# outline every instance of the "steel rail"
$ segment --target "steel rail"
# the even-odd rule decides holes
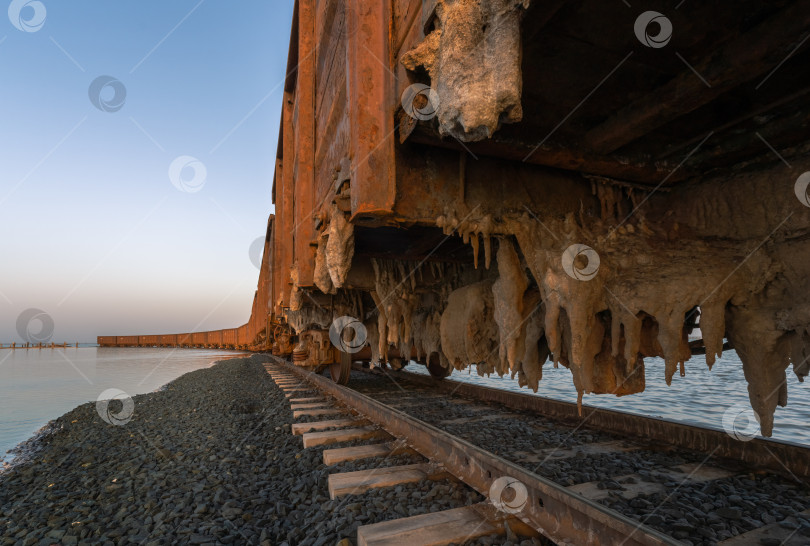
[[[584,405],[581,417],[576,404],[543,397],[444,379],[439,381],[429,376],[401,371],[386,370],[386,373],[397,379],[403,379],[444,392],[449,392],[487,402],[494,402],[514,410],[527,410],[575,426],[584,425],[590,428],[630,437],[661,442],[665,444],[705,453],[714,452],[714,456],[738,461],[757,469],[767,469],[790,478],[810,478],[810,447],[778,440],[753,439],[746,441],[735,439],[724,431],[685,424],[647,416],[638,415],[623,411],[598,408]],[[364,372],[381,373],[365,369]]]
[[[522,508],[514,515],[558,544],[571,546],[621,544],[628,546],[649,546],[676,545],[680,542],[617,512],[585,498],[553,482],[448,433],[374,400],[356,391],[338,385],[326,378],[306,370],[274,356],[275,362],[362,415],[395,437],[403,439],[414,449],[427,458],[441,463],[448,472],[488,498],[493,482],[503,477],[516,479],[526,487],[528,496]]]

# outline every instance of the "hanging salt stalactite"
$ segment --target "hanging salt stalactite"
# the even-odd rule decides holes
[[[330,221],[325,252],[326,263],[332,283],[336,288],[340,288],[344,285],[354,254],[354,225],[347,221],[343,212],[337,206],[333,204],[330,215]]]
[[[290,311],[297,311],[302,308],[303,294],[299,287],[298,278],[299,280],[299,275],[297,263],[294,263],[291,268],[290,273],[291,288],[290,299]]]
[[[436,97],[436,114],[439,132],[443,135],[451,135],[459,141],[476,141],[488,138],[504,123],[513,123],[522,120],[521,20],[530,4],[530,0],[490,0],[483,2],[476,0],[442,0],[434,4],[437,21],[436,28],[429,32],[421,43],[402,55],[401,62],[409,71],[424,70],[430,75]],[[497,47],[498,54],[493,54],[492,47]]]
[[[724,339],[726,327],[725,320],[725,312],[726,302],[721,299],[701,304],[700,328],[706,352],[705,356],[707,365],[711,370],[716,358],[722,357]]]
[[[409,359],[413,346],[418,343],[413,334],[414,328],[415,312],[420,303],[420,297],[416,292],[416,276],[422,276],[420,263],[410,263],[399,260],[371,259],[375,276],[375,302],[381,312],[379,322],[380,342],[381,346],[380,351],[387,358],[389,345],[396,347],[402,358]],[[431,271],[435,276],[435,267],[431,264]]]
[[[478,267],[479,243],[480,243],[479,237],[477,233],[471,233],[470,243],[473,250],[474,262],[474,268],[477,269]]]
[[[494,305],[494,319],[499,329],[499,362],[498,373],[502,376],[508,368],[514,373],[517,369],[518,360],[522,355],[521,346],[524,322],[523,296],[528,286],[528,279],[521,265],[518,255],[510,239],[499,239],[497,257],[499,277],[493,285]]]
[[[378,365],[382,359],[381,347],[379,342],[380,338],[378,324],[374,322],[365,324],[367,335],[366,339],[371,351],[371,358],[370,363],[373,367]]]
[[[326,230],[318,236],[318,243],[314,266],[314,281],[316,286],[325,294],[335,293],[335,289],[328,269],[326,255],[326,249],[328,237],[328,231]]]
[[[436,219],[445,234],[456,234],[472,247],[472,264],[430,262],[423,271],[411,272],[407,263],[375,263],[376,288],[385,311],[380,330],[381,345],[398,347],[403,354],[415,350],[416,358],[429,359],[436,349],[447,364],[459,369],[475,363],[480,374],[510,372],[521,384],[537,389],[546,355],[570,369],[580,405],[586,393],[631,394],[645,389],[644,362],[645,357],[661,357],[665,360],[664,381],[671,384],[677,371],[685,375],[685,363],[692,355],[688,334],[695,325],[697,308],[709,368],[723,352],[725,336],[753,335],[750,324],[769,325],[765,319],[727,321],[730,310],[750,303],[780,271],[764,248],[742,255],[738,244],[692,239],[674,216],[651,224],[642,213],[634,215],[632,223],[624,221],[631,210],[646,203],[648,195],[642,190],[596,182],[592,187],[599,200],[598,217],[582,208],[563,217],[538,218],[525,213],[475,217],[467,214],[461,222],[452,209]],[[753,407],[772,416],[774,406],[786,401],[785,367],[791,362],[800,379],[810,371],[810,334],[787,324],[776,341],[766,339],[763,347],[739,355],[746,369]],[[470,271],[480,271],[481,245],[489,255],[492,237],[498,237],[497,277],[473,277]],[[440,317],[440,340],[429,340],[431,317]],[[425,277],[433,282],[429,291],[442,303],[424,300]],[[774,398],[755,385],[758,380],[775,391]],[[769,357],[779,364],[771,369],[761,363]],[[585,263],[575,262],[581,254],[588,256]],[[488,332],[486,322],[490,321],[494,329]],[[768,432],[768,417],[762,430]]]
[[[621,395],[644,390],[643,356],[661,356],[666,362],[664,379],[670,384],[676,370],[685,373],[684,362],[691,357],[685,322],[687,313],[701,303],[703,314],[701,323],[709,366],[721,354],[726,327],[724,317],[727,304],[739,293],[750,293],[752,283],[745,272],[762,272],[762,256],[738,271],[737,248],[678,240],[667,244],[647,242],[649,237],[670,239],[665,230],[653,231],[641,215],[635,223],[611,227],[610,222],[569,215],[563,219],[548,218],[542,224],[522,214],[498,219],[498,232],[514,234],[541,293],[543,305],[543,337],[556,365],[561,362],[570,368],[579,397],[590,392],[610,392]],[[639,206],[638,193],[631,188],[617,188],[602,184],[593,184],[602,205],[602,218],[615,219],[627,211],[626,202]],[[596,252],[601,262],[598,273],[584,280],[565,271],[561,259],[569,245],[585,246]],[[475,248],[472,236],[485,220],[468,218],[460,225],[450,211],[441,218],[444,232],[458,231]],[[521,371],[517,363],[514,337],[507,336],[502,340],[503,368]],[[521,283],[507,289],[508,282],[496,289],[496,300],[515,302]],[[495,317],[500,327],[510,321],[506,312]],[[703,264],[694,265],[694,255],[703,253],[707,258]],[[562,234],[566,240],[549,238],[548,233]],[[520,305],[514,303],[508,308],[514,316]],[[634,278],[633,284],[624,284],[621,279]],[[607,313],[607,323],[603,324],[600,313]],[[669,229],[677,229],[677,223],[672,222]],[[590,222],[590,229],[584,229],[585,222]]]
[[[388,356],[387,351],[387,317],[384,309],[382,305],[382,300],[376,291],[372,291],[370,294],[374,300],[377,318],[376,331],[376,350],[377,360],[387,361]],[[372,345],[372,352],[374,352],[375,345]]]
[[[539,383],[542,378],[542,367],[549,355],[548,347],[544,335],[544,311],[539,292],[535,291],[525,294],[523,304],[525,317],[523,352],[519,381],[523,382],[536,393],[538,391]]]
[[[749,386],[749,397],[752,407],[758,418],[762,435],[770,436],[773,428],[773,415],[777,405],[784,407],[787,403],[787,387],[785,371],[789,362],[789,348],[782,342],[783,334],[777,331],[761,329],[762,319],[755,310],[740,307],[729,309],[729,339],[734,346],[743,364],[743,371]]]

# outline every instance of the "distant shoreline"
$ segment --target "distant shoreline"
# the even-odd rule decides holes
[[[254,415],[244,409],[266,405],[269,378],[260,363],[262,356],[217,359],[208,367],[185,373],[153,392],[132,397],[134,411],[123,424],[105,423],[94,402],[87,402],[50,421],[33,436],[14,448],[15,458],[0,474],[0,509],[7,517],[0,521],[0,537],[16,536],[23,530],[31,531],[23,538],[63,540],[115,540],[130,533],[126,521],[148,504],[145,500],[160,491],[163,496],[179,491],[181,481],[173,484],[179,465],[192,475],[209,457],[206,453],[215,443],[223,450],[234,449],[255,428]],[[98,509],[79,517],[61,517],[75,512],[76,503],[98,505]],[[162,537],[177,525],[164,529],[158,525],[142,536]],[[178,516],[190,520],[199,516],[192,510],[183,510]],[[106,415],[120,416],[123,409],[110,407]],[[134,503],[126,500],[133,495],[143,500]],[[165,485],[156,482],[155,476],[164,476]],[[210,439],[202,443],[199,438],[207,434]],[[119,505],[128,509],[109,511]],[[218,440],[210,440],[212,431]],[[142,520],[152,519],[144,514]]]
[[[23,465],[32,460],[40,453],[46,443],[47,438],[55,432],[58,428],[58,418],[50,421],[39,429],[29,438],[21,442],[6,452],[13,457],[9,460],[4,460],[0,469],[0,481],[3,475],[18,466]]]
[[[48,439],[58,428],[58,422],[65,414],[75,410],[82,405],[89,403],[96,404],[91,400],[79,402],[70,410],[61,415],[54,416],[46,421],[38,428],[29,433],[27,437],[16,443],[11,447],[0,450],[0,478],[7,472],[20,464],[24,464],[37,456]],[[217,357],[198,369],[209,368],[220,361],[232,358],[240,358],[238,354],[232,357],[223,355]],[[152,392],[158,392],[164,389],[174,380],[178,379],[181,375],[155,388]],[[100,348],[96,343],[80,344],[79,349],[87,349]],[[10,347],[2,347],[0,351],[11,351]],[[41,351],[54,350],[49,347],[42,347]],[[64,362],[65,366],[69,366],[69,362]],[[76,347],[68,347],[68,349],[76,349]],[[185,373],[190,373],[196,370],[191,370]],[[137,348],[143,350],[147,348]],[[118,348],[109,348],[113,350]],[[33,349],[27,349],[26,352]]]

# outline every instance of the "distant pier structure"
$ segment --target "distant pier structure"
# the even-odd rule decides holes
[[[58,343],[24,343],[18,344],[15,342],[10,343],[0,343],[0,349],[44,349],[67,348],[79,348],[79,342],[71,343],[64,342],[60,344]]]

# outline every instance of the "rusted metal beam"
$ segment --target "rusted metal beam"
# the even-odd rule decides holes
[[[296,0],[294,6],[289,50],[284,88],[285,92],[293,92],[296,84],[298,60],[299,18],[299,2]]]
[[[517,480],[526,486],[528,494],[527,502],[517,517],[555,541],[567,544],[593,545],[602,544],[623,544],[627,546],[656,545],[675,545],[679,542],[603,506],[572,493],[561,486],[445,432],[376,401],[358,392],[341,387],[325,378],[289,364],[281,359],[274,359],[280,365],[304,378],[319,389],[359,412],[394,436],[405,439],[409,445],[426,457],[441,462],[446,470],[481,493],[488,496],[493,482],[504,475]]]
[[[285,92],[283,105],[284,133],[284,162],[281,192],[282,198],[281,206],[276,206],[276,213],[280,218],[279,228],[275,243],[281,251],[281,258],[277,268],[279,275],[281,308],[289,306],[291,288],[290,283],[290,269],[294,261],[293,246],[290,241],[293,236],[294,226],[293,206],[294,198],[295,146],[293,120],[294,94],[290,92]],[[281,314],[281,309],[277,308],[277,312]]]
[[[273,244],[272,249],[273,254],[272,261],[272,273],[271,281],[272,285],[271,294],[271,311],[275,314],[280,314],[281,310],[277,305],[282,293],[281,277],[278,267],[281,262],[283,248],[279,241],[279,232],[283,225],[283,212],[280,205],[282,201],[281,190],[283,186],[283,164],[281,159],[277,159],[276,164],[273,191],[275,210],[275,219],[272,237]],[[279,145],[284,145],[282,140]],[[283,113],[282,115],[282,126],[283,124]]]
[[[295,197],[294,201],[295,221],[293,238],[294,252],[294,261],[298,271],[298,286],[307,287],[314,286],[314,250],[309,244],[315,237],[314,218],[316,205],[315,198],[315,75],[316,65],[315,0],[299,0],[298,71],[295,99],[297,114],[295,126]]]
[[[787,57],[807,33],[810,26],[810,1],[802,0],[793,4],[708,56],[694,66],[694,70],[686,68],[676,77],[662,87],[635,101],[586,134],[585,143],[587,147],[601,154],[610,153],[677,118],[706,104],[732,88],[763,75],[772,70]],[[712,87],[706,86],[705,79]]]
[[[391,67],[389,36],[392,18],[390,1],[347,0],[349,7],[348,16],[355,19],[348,24],[357,31],[349,35],[347,73],[350,102],[351,148],[352,152],[351,187],[352,216],[375,215],[386,215],[393,211],[395,196],[395,182],[394,154],[395,134],[393,114],[395,102],[393,98],[394,76]]]

